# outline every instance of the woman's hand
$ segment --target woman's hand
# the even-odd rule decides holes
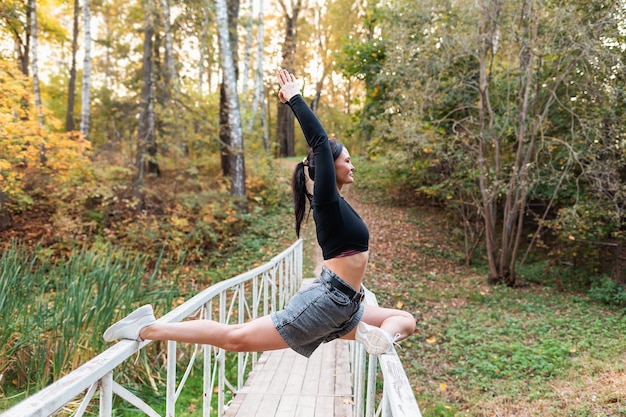
[[[300,88],[296,80],[295,76],[284,69],[279,70],[277,77],[280,89],[278,95],[280,100],[283,104],[287,102],[294,96],[300,94]]]

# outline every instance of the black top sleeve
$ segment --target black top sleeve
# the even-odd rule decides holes
[[[352,251],[364,252],[368,250],[369,244],[369,232],[366,225],[356,212],[339,194],[336,177],[334,160],[327,135],[319,120],[300,95],[295,95],[288,103],[299,122],[307,142],[312,149],[315,167],[314,189],[312,205],[318,242],[322,250],[324,259],[330,259]]]
[[[337,187],[334,160],[326,132],[317,117],[299,94],[290,99],[288,103],[299,123],[309,146],[313,149],[315,172],[313,200],[313,204],[325,204],[331,202],[336,202],[339,198],[339,193]]]

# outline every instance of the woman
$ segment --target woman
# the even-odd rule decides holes
[[[310,201],[316,226],[317,239],[322,249],[324,261],[321,275],[309,286],[299,291],[288,303],[285,309],[243,324],[231,325],[208,320],[198,320],[176,323],[156,323],[151,306],[143,306],[109,328],[104,334],[105,341],[111,341],[122,338],[136,340],[174,340],[180,342],[207,344],[237,352],[274,350],[289,347],[308,358],[321,343],[339,338],[362,342],[369,354],[381,354],[393,351],[393,343],[411,335],[415,329],[415,321],[411,314],[404,311],[363,304],[364,292],[362,282],[368,260],[369,231],[361,218],[339,194],[343,185],[352,183],[354,170],[349,153],[340,143],[329,139],[319,121],[303,99],[294,75],[285,70],[278,72],[279,98],[282,103],[290,106],[301,126],[310,149],[307,158],[295,168],[292,184],[296,217],[296,231],[298,236],[305,212],[306,198]],[[313,182],[313,194],[306,190],[307,175]]]

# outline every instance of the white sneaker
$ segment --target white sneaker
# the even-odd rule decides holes
[[[369,354],[378,355],[390,352],[393,350],[393,345],[394,341],[390,334],[380,328],[373,326],[362,321],[358,323],[355,339],[356,341],[363,344],[366,350]]]
[[[117,322],[111,326],[104,332],[103,337],[106,342],[111,342],[120,339],[124,339],[135,340],[141,342],[142,340],[139,336],[142,329],[152,324],[156,321],[151,305],[144,305],[131,313],[123,319]]]

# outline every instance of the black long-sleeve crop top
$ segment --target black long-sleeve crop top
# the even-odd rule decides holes
[[[315,161],[315,173],[313,197],[311,205],[316,228],[317,238],[325,260],[338,257],[350,252],[364,252],[368,250],[369,240],[369,230],[359,215],[339,194],[337,186],[334,161],[328,139],[327,134],[316,116],[300,95],[290,98],[289,105],[298,120],[308,144],[312,148]]]

